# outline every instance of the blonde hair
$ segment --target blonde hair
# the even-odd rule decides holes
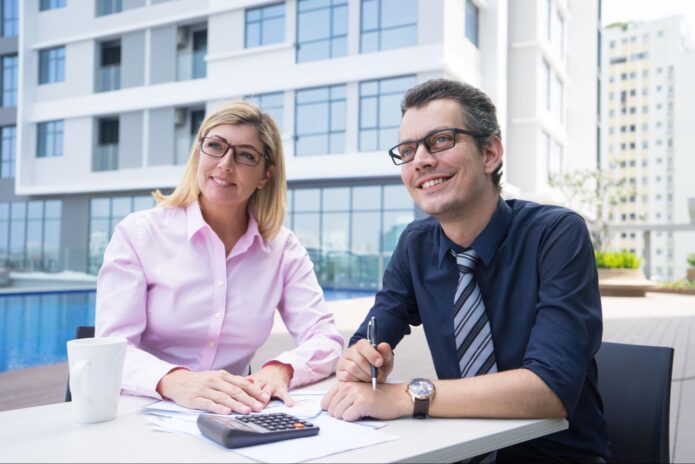
[[[259,230],[265,240],[272,238],[278,233],[285,219],[286,183],[283,148],[280,133],[273,119],[254,105],[244,101],[235,101],[224,105],[206,117],[200,127],[190,153],[181,182],[170,195],[164,195],[158,190],[151,194],[161,207],[186,207],[197,201],[201,192],[197,180],[197,173],[199,161],[199,139],[206,136],[213,128],[225,124],[241,125],[248,124],[256,128],[260,140],[263,145],[263,152],[267,158],[263,161],[267,170],[271,164],[275,166],[274,174],[263,189],[256,190],[249,200],[249,209],[258,222]]]

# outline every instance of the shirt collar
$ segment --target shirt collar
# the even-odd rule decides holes
[[[261,246],[265,251],[269,250],[268,245],[263,238],[259,230],[258,224],[253,214],[249,210],[248,215],[249,219],[246,232],[240,238],[235,247],[234,255],[242,253],[250,248],[257,238]],[[195,201],[185,208],[187,220],[187,237],[189,242],[197,232],[205,228],[212,230],[203,217],[199,202]]]
[[[489,265],[495,256],[496,252],[506,235],[512,220],[512,208],[500,197],[498,201],[498,205],[496,210],[492,217],[481,233],[476,237],[471,246],[481,258],[485,265]],[[446,235],[440,225],[438,225],[438,252],[440,267],[443,263],[445,258],[452,249],[457,253],[463,252],[464,248],[450,240]]]

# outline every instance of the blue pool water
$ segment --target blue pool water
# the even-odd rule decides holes
[[[74,337],[76,327],[82,325],[94,325],[95,291],[78,291],[9,295],[0,295],[0,372],[42,365],[65,362],[67,358],[66,349],[66,342]],[[343,290],[325,290],[325,300],[336,300],[375,295],[373,291]]]

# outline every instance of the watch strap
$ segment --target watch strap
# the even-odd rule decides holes
[[[413,398],[414,406],[413,417],[422,419],[427,417],[429,409],[430,403],[430,398],[421,399]]]

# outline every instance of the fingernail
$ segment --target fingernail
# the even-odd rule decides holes
[[[256,402],[255,404],[255,408],[259,410],[263,408],[263,404],[259,402]]]
[[[270,395],[266,392],[263,392],[262,395],[263,399],[266,400],[270,399]]]
[[[376,367],[380,367],[382,362],[381,359],[377,359],[374,364],[375,364]]]

